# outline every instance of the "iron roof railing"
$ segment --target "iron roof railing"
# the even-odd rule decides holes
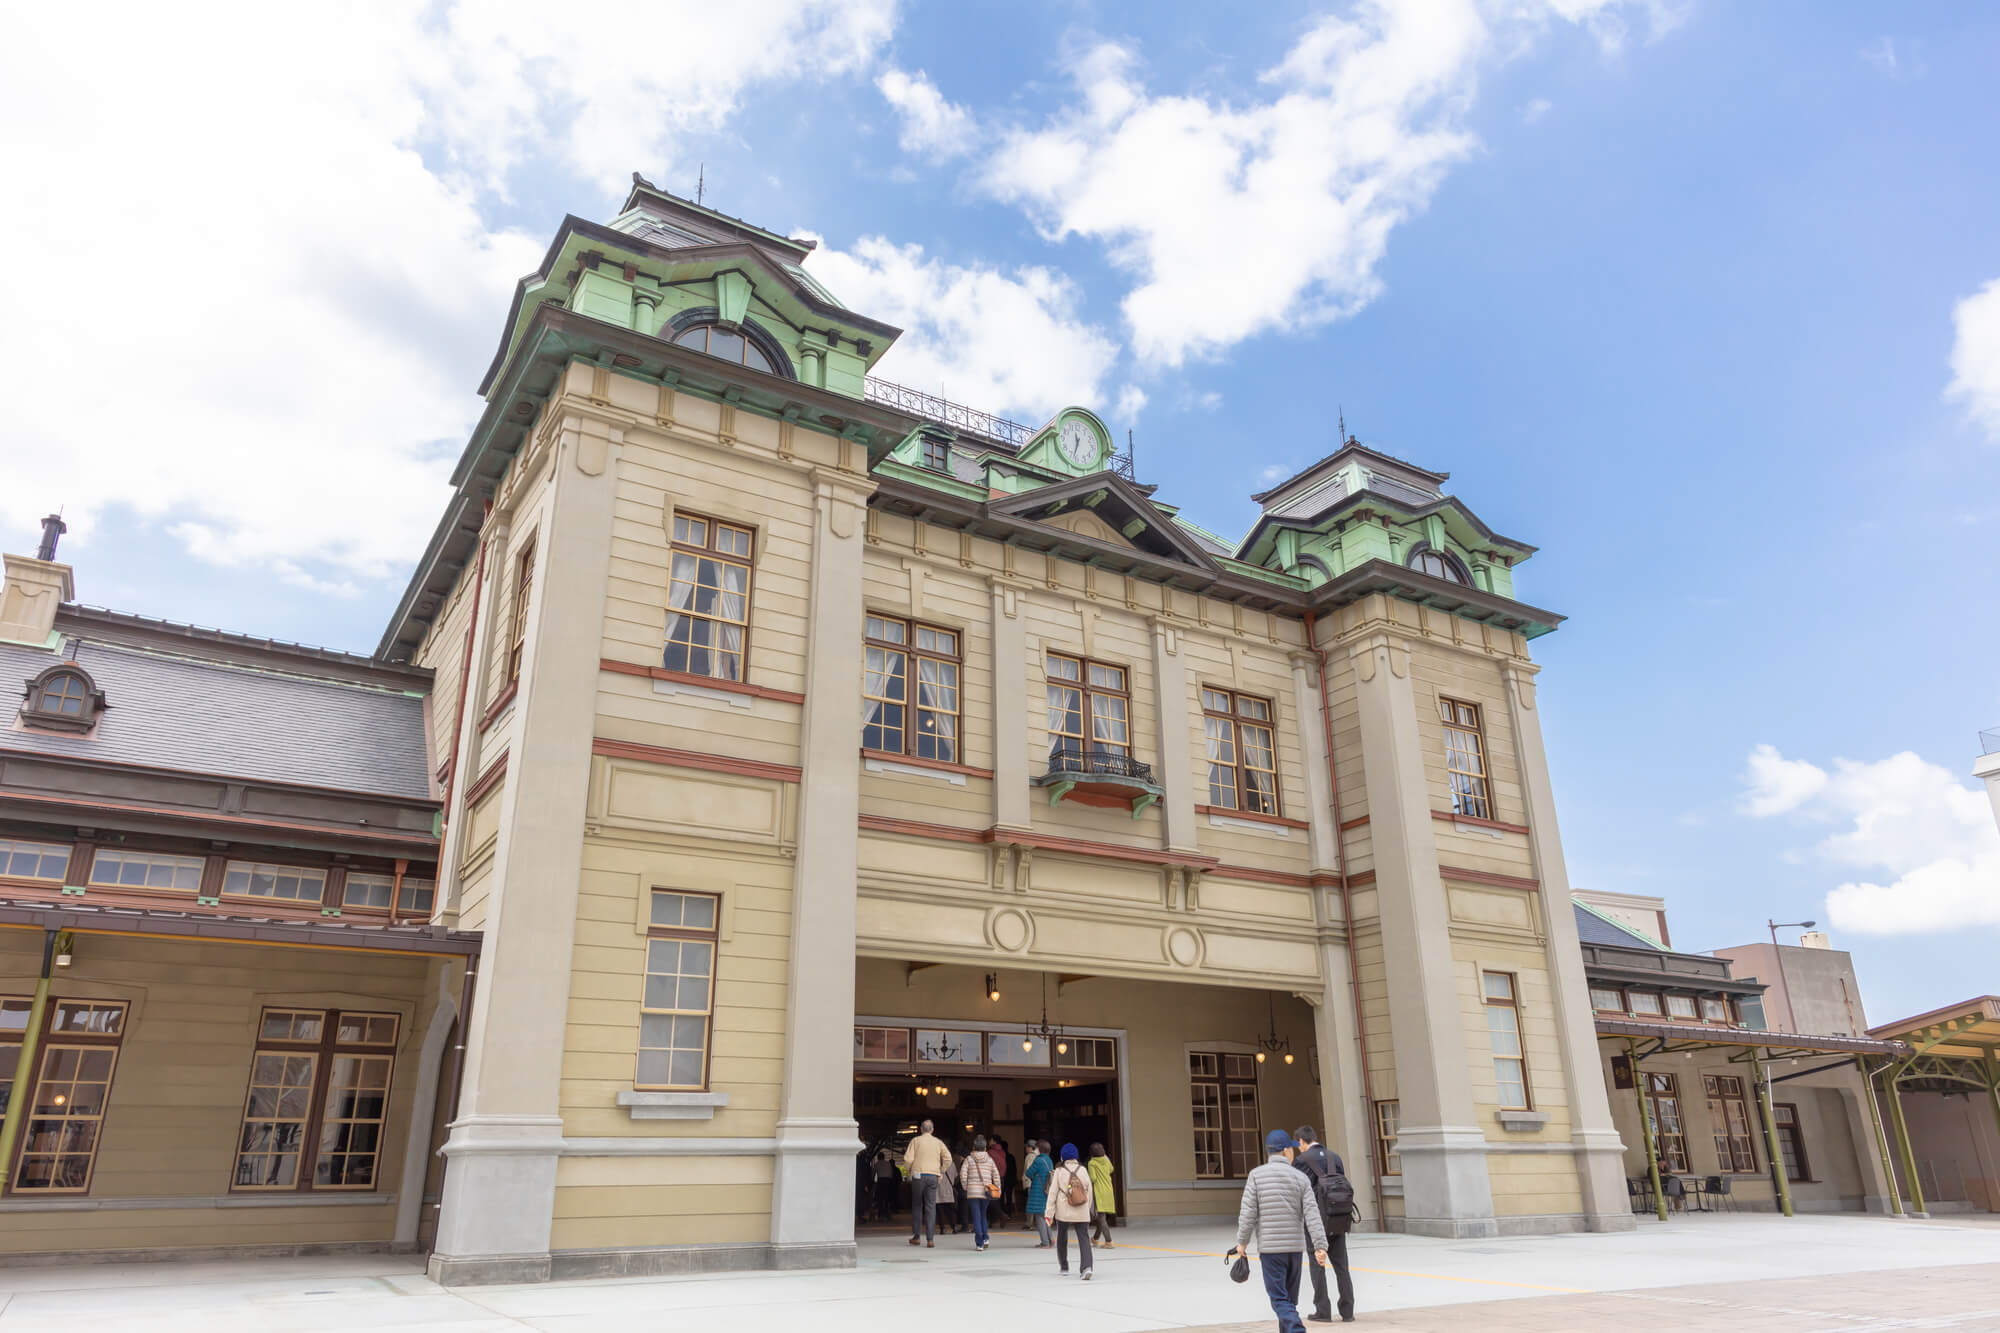
[[[1036,433],[1037,428],[947,400],[939,396],[869,376],[865,381],[864,400],[904,410],[958,430],[982,436],[1018,449],[1028,443]]]

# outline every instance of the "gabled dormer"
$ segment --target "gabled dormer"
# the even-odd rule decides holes
[[[901,331],[848,309],[803,268],[816,243],[779,235],[660,190],[635,174],[633,187],[618,215],[607,225],[567,216],[537,271],[519,283],[499,348],[479,391],[490,396],[538,308],[550,305],[740,364],[749,371],[861,398],[867,373]]]

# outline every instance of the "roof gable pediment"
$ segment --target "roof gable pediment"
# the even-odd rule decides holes
[[[1148,488],[1138,486],[1115,473],[1100,472],[990,501],[988,511],[1067,531],[1094,540],[1107,540],[1098,530],[1108,531],[1115,543],[1214,573],[1220,568],[1200,544],[1151,502]]]

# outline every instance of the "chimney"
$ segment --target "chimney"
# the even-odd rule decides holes
[[[1815,930],[1801,933],[1799,944],[1801,948],[1831,950],[1830,938],[1827,933]]]
[[[0,641],[26,644],[38,648],[54,649],[59,641],[53,626],[59,604],[73,598],[73,576],[71,568],[54,560],[58,539],[68,529],[58,514],[44,518],[42,539],[36,557],[4,554],[4,582],[0,582]]]

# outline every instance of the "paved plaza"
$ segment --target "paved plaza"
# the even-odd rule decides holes
[[[1272,1328],[1259,1286],[1228,1283],[1221,1255],[1230,1238],[1221,1226],[1160,1226],[1122,1228],[1116,1248],[1100,1255],[1093,1283],[1057,1277],[1052,1256],[1019,1232],[1002,1233],[986,1254],[972,1253],[966,1237],[945,1237],[934,1250],[915,1250],[893,1235],[866,1236],[856,1270],[442,1289],[425,1279],[416,1260],[386,1256],[0,1269],[0,1333],[88,1329],[205,1333],[434,1329],[457,1333],[661,1329],[732,1333],[796,1328],[817,1333],[876,1333],[913,1328],[1008,1330],[1012,1333],[1138,1333],[1153,1329],[1260,1330]],[[1908,1221],[1852,1217],[1725,1216],[1644,1222],[1636,1233],[1451,1241],[1369,1234],[1351,1241],[1363,1323],[1394,1329],[1569,1330],[1644,1324],[1684,1329],[1837,1330],[1854,1333],[1903,1328],[2000,1329],[2000,1222],[1983,1218]]]

